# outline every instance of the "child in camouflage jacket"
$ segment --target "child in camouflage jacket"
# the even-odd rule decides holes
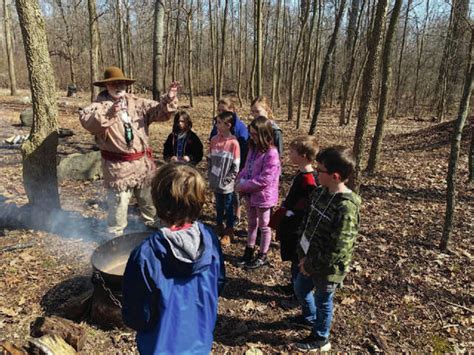
[[[333,299],[336,288],[341,284],[349,268],[353,253],[354,246],[359,226],[359,211],[361,199],[357,194],[346,187],[345,183],[351,175],[355,165],[352,150],[339,146],[327,148],[319,152],[316,158],[318,178],[320,185],[311,195],[311,201],[303,233],[297,251],[299,258],[299,267],[302,275],[311,276],[309,283],[307,278],[298,278],[295,282],[295,292],[303,307],[313,314],[313,330],[310,336],[297,343],[296,347],[300,350],[317,350],[326,351],[330,350],[329,335],[333,313]]]

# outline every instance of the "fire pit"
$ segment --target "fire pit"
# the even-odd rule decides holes
[[[92,255],[91,260],[93,271],[92,281],[94,285],[94,290],[92,298],[91,317],[93,322],[107,328],[116,327],[124,327],[121,314],[122,288],[122,280],[128,258],[131,252],[136,246],[150,235],[150,232],[140,232],[121,236],[113,239],[98,247]]]

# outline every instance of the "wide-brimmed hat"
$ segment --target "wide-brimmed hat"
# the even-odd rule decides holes
[[[109,66],[111,67],[106,68],[104,72],[104,79],[99,81],[94,82],[93,85],[101,87],[105,87],[107,83],[114,82],[118,81],[123,82],[129,85],[133,84],[135,81],[134,79],[130,79],[125,77],[122,70],[120,68],[113,66]]]

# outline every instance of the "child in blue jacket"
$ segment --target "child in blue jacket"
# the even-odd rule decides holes
[[[207,354],[211,352],[218,305],[218,295],[225,281],[224,261],[218,239],[212,230],[197,220],[205,200],[206,184],[200,174],[193,167],[183,164],[169,164],[159,169],[152,182],[152,196],[154,204],[157,208],[157,215],[166,226],[162,228],[144,241],[130,254],[123,280],[123,306],[122,313],[125,324],[138,331],[136,339],[139,352],[143,354]]]

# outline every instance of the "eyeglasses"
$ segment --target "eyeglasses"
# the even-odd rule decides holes
[[[323,173],[330,174],[329,171],[325,170],[321,170],[320,168],[316,167],[315,169],[319,174]]]

